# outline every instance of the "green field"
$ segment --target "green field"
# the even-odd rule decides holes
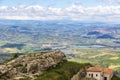
[[[68,60],[71,61],[81,63],[90,63],[96,66],[99,66],[113,69],[114,70],[120,72],[120,50],[119,49],[115,49],[109,48],[111,49],[107,48],[78,48],[74,49],[74,50],[73,54],[78,56],[80,57],[74,57]]]

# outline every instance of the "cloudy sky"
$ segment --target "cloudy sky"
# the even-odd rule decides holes
[[[7,19],[24,20],[69,20],[86,21],[94,21],[111,22],[120,22],[120,0],[0,0],[0,19]]]

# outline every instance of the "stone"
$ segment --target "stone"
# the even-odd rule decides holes
[[[65,59],[66,61],[65,54],[63,52],[59,51],[50,51],[45,53],[40,52],[42,53],[37,53],[22,55],[15,59],[3,64],[4,65],[0,65],[0,77],[4,78],[6,80],[11,80],[16,79],[30,77],[28,78],[33,78],[35,76],[41,75],[43,72],[44,71],[54,66],[55,66],[60,63],[64,61]]]

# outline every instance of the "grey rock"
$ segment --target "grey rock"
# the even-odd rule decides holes
[[[60,51],[49,51],[51,52],[41,53],[43,52],[39,53],[36,53],[24,55],[19,56],[19,57],[8,62],[3,64],[4,65],[0,65],[0,77],[4,78],[6,80],[11,80],[16,79],[29,77],[30,78],[34,78],[34,77],[42,74],[43,72],[44,71],[50,68],[50,67],[54,67],[58,64],[64,61],[65,60],[66,60],[64,53],[63,53]]]

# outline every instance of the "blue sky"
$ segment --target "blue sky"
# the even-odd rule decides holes
[[[74,3],[74,0],[68,0],[70,1],[64,0],[1,0],[1,4],[0,5],[14,6],[23,5],[36,5],[47,6],[60,7],[65,7],[69,6]]]
[[[7,19],[24,20],[71,20],[88,21],[95,21],[112,22],[120,22],[120,0],[0,0],[0,19]]]
[[[110,5],[115,5],[113,6],[119,5],[117,1],[107,0],[0,0],[0,5],[3,6],[11,6],[26,5],[37,5],[46,6],[57,7],[64,8],[74,4],[78,5],[87,6],[94,6],[101,5],[105,6]]]

